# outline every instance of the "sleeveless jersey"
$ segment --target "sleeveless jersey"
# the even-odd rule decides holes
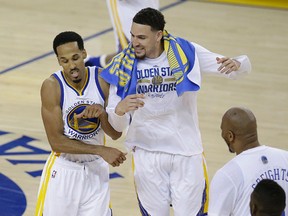
[[[81,113],[85,109],[87,105],[98,104],[104,105],[104,95],[100,87],[98,79],[98,68],[94,67],[86,67],[86,74],[87,74],[85,83],[83,87],[80,91],[76,89],[66,80],[62,71],[56,71],[53,75],[58,81],[60,85],[61,91],[61,100],[60,105],[62,109],[63,120],[64,126],[64,134],[69,138],[78,140],[88,144],[95,145],[104,145],[104,132],[101,128],[101,126],[99,118],[76,118],[75,115]],[[60,157],[61,157],[70,161],[74,161],[85,162],[94,160],[100,156],[89,154],[75,154],[61,153]]]

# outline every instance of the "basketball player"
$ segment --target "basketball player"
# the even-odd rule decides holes
[[[113,139],[119,138],[121,134],[113,129],[108,122],[107,114],[105,110],[105,104],[109,88],[105,82],[98,76],[99,68],[95,67],[85,67],[84,61],[86,54],[81,36],[74,32],[69,31],[58,34],[55,38],[53,44],[53,48],[58,60],[59,65],[64,69],[56,72],[43,82],[41,89],[41,98],[42,102],[41,113],[47,136],[52,152],[47,161],[42,174],[40,186],[38,194],[38,200],[35,215],[44,216],[67,215],[96,215],[111,216],[112,214],[109,204],[110,195],[109,190],[109,164],[113,166],[118,166],[126,159],[125,154],[114,148],[104,146],[104,132]]]
[[[286,151],[262,145],[258,141],[256,120],[254,115],[249,109],[238,107],[232,107],[223,116],[221,125],[222,135],[231,153],[236,153],[236,157],[230,161],[215,173],[210,186],[209,216],[228,216],[233,215],[242,216],[246,216],[250,215],[250,207],[249,209],[250,196],[253,190],[260,181],[264,179],[270,179],[276,181],[284,190],[287,196],[288,192],[288,152]],[[288,209],[285,210],[285,215],[288,215]]]
[[[283,216],[284,211],[286,204],[286,196],[285,192],[281,186],[274,181],[270,179],[262,179],[256,186],[251,194],[250,205],[251,216]]]
[[[95,66],[104,67],[115,55],[121,51],[127,46],[130,41],[130,31],[132,23],[132,20],[135,14],[140,10],[147,7],[151,7],[159,10],[159,0],[106,0],[107,6],[109,13],[110,18],[112,23],[115,41],[116,47],[116,53],[104,54],[100,56],[89,56],[85,61],[86,66]]]
[[[251,68],[250,62],[247,56],[240,56],[232,59],[209,51],[201,46],[178,37],[174,37],[165,30],[165,22],[163,14],[156,9],[146,8],[137,13],[134,17],[131,29],[131,44],[119,54],[113,60],[101,73],[102,77],[111,84],[107,109],[109,122],[118,131],[124,131],[129,124],[125,144],[133,153],[135,185],[142,215],[169,216],[170,204],[172,204],[175,216],[186,216],[205,215],[207,211],[207,178],[206,167],[198,122],[196,98],[200,87],[202,73],[207,73],[232,78],[250,72]]]

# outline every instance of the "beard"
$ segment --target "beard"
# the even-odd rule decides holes
[[[145,59],[146,55],[145,54],[141,55],[139,55],[135,54],[135,57],[140,60],[141,60]]]
[[[77,84],[81,82],[82,79],[77,79],[75,80],[72,81]]]
[[[230,147],[230,145],[228,145],[228,149],[230,153],[235,153]]]

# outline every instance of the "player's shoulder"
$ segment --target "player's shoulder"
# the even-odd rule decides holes
[[[53,74],[47,78],[42,82],[41,91],[47,90],[45,91],[50,91],[51,93],[58,90],[60,85],[59,86],[59,82],[55,76],[55,74]]]
[[[239,162],[235,157],[229,161],[225,164],[217,171],[215,175],[218,174],[216,175],[224,176],[222,175],[230,176],[235,174],[233,173],[239,173],[241,169],[240,165],[239,167]]]
[[[211,188],[219,187],[219,188],[215,190],[225,190],[229,188],[231,189],[233,188],[235,189],[239,187],[239,185],[242,185],[244,181],[244,177],[243,170],[237,165],[239,164],[229,161],[231,162],[226,163],[223,167],[216,171],[216,172],[212,179],[211,184]]]
[[[57,84],[57,81],[55,77],[51,75],[51,76],[45,79],[42,83],[42,85],[48,86]]]
[[[286,150],[274,147],[267,147],[267,151],[270,152],[275,152],[277,154],[281,154],[286,156],[287,158],[288,156],[288,151],[286,151]]]

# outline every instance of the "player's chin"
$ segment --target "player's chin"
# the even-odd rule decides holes
[[[77,79],[79,78],[72,80],[74,83],[80,83],[81,81],[81,79]]]
[[[229,146],[228,148],[230,153],[235,153],[235,151]]]
[[[145,53],[135,53],[136,58],[139,59],[144,59],[145,57]]]
[[[231,148],[230,144],[226,141],[227,146],[230,153],[235,153],[235,151]]]

